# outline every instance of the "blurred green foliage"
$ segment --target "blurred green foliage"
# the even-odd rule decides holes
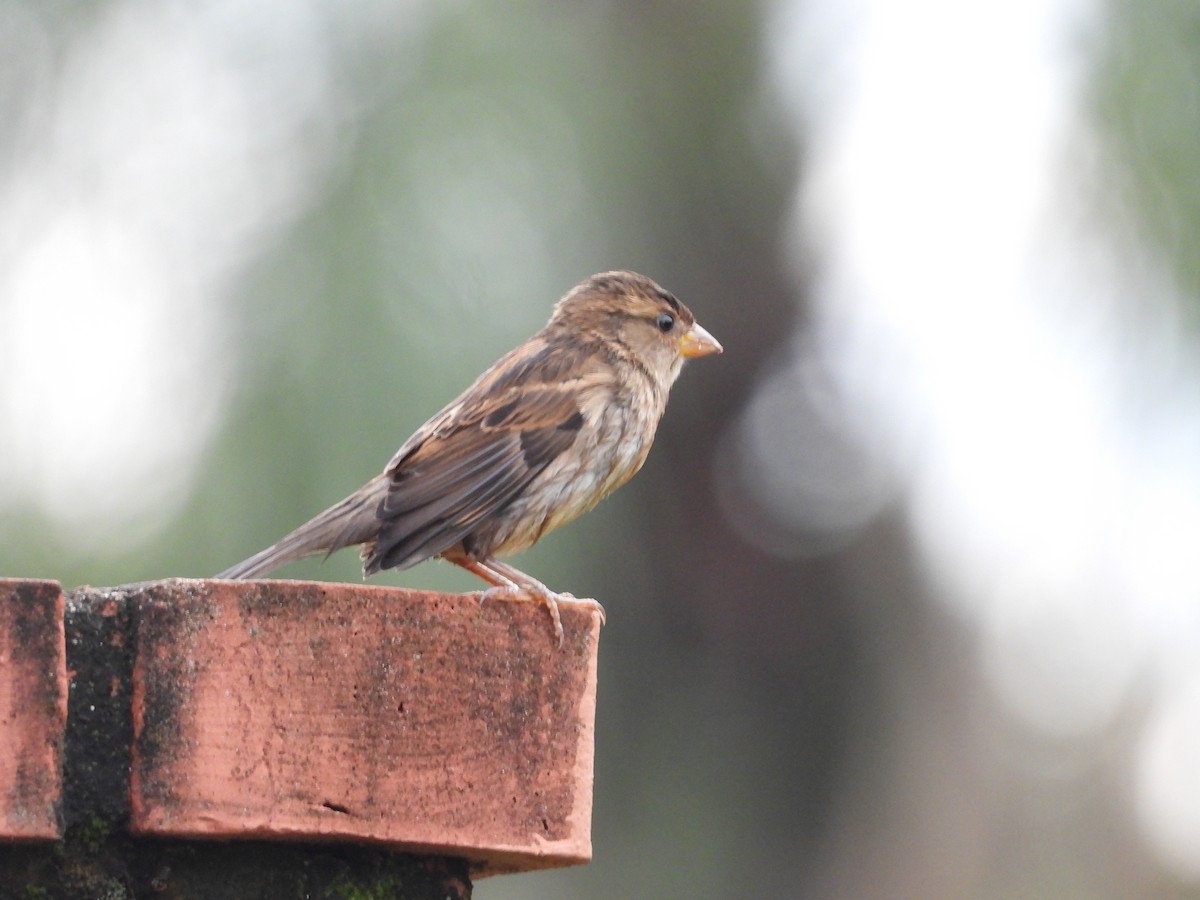
[[[1127,209],[1107,211],[1114,220],[1143,236],[1154,255],[1174,270],[1190,332],[1200,326],[1200,257],[1193,249],[1200,245],[1200,168],[1196,165],[1200,131],[1200,7],[1185,0],[1109,0],[1103,5],[1107,20],[1098,42],[1090,94],[1106,160],[1107,189],[1100,195],[1115,199]]]

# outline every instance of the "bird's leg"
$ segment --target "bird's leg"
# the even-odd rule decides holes
[[[555,598],[551,592],[540,594],[500,570],[494,560],[476,560],[468,558],[450,558],[451,561],[492,585],[488,590],[481,592],[480,603],[498,599],[516,601],[542,600],[550,611],[558,646],[562,646],[564,634]]]
[[[518,600],[527,600],[521,586],[492,568],[485,562],[467,558],[451,557],[447,556],[446,559],[484,580],[493,586],[489,590],[481,592],[481,602],[491,599],[500,598]]]
[[[488,559],[487,564],[495,571],[518,585],[548,606],[554,619],[558,622],[557,604],[574,604],[596,610],[600,615],[602,625],[606,623],[606,613],[603,606],[596,600],[589,598],[576,598],[573,594],[555,592],[536,579],[510,565],[494,559]]]
[[[481,594],[481,603],[491,599],[524,600],[538,600],[546,606],[551,616],[558,644],[562,646],[564,634],[558,607],[559,603],[577,603],[599,611],[603,625],[605,618],[605,610],[596,600],[581,600],[569,594],[560,594],[553,591],[539,581],[515,568],[492,558],[483,560],[463,559],[450,559],[456,564],[491,584],[491,588]]]
[[[524,601],[533,600],[541,601],[547,608],[551,617],[558,647],[563,646],[564,632],[557,604],[558,596],[539,582],[491,559],[480,561],[472,561],[466,568],[494,586],[482,594],[481,603],[491,599],[503,599]]]
[[[536,579],[510,565],[494,559],[488,559],[487,564],[496,572],[541,598],[543,595],[555,598],[556,602],[581,605],[599,612],[601,616],[602,624],[606,622],[606,614],[602,605],[596,600],[589,598],[576,598],[573,594],[565,592],[561,593],[553,591]]]

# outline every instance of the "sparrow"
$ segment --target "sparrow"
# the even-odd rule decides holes
[[[289,562],[358,544],[365,578],[385,569],[403,569],[437,557],[475,574],[490,585],[479,599],[538,601],[548,608],[559,647],[564,637],[558,605],[577,602],[605,612],[598,602],[556,592],[500,559],[530,548],[545,533],[577,518],[637,473],[647,457],[672,387],[686,359],[723,352],[717,340],[698,324],[689,308],[649,278],[629,271],[612,271],[587,278],[558,301],[547,324],[535,335],[497,361],[456,398],[419,428],[396,452],[380,475],[269,547],[216,576],[225,579],[256,579]]]

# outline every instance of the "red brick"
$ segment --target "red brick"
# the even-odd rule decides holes
[[[62,765],[67,703],[67,678],[65,661],[64,600],[60,585],[55,582],[9,579],[0,579],[0,840],[53,840],[59,836],[58,812],[62,793]]]
[[[546,609],[531,603],[496,602],[481,606],[475,598],[384,587],[284,581],[244,582],[174,580],[145,585],[132,594],[137,645],[133,679],[132,831],[161,836],[382,842],[417,852],[467,856],[481,875],[573,864],[589,861],[597,648],[600,617],[589,609],[563,608],[564,647],[556,647]]]

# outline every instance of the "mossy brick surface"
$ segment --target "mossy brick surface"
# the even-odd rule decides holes
[[[173,580],[142,585],[125,592],[136,631],[132,705],[133,734],[130,827],[134,834],[163,837],[361,842],[469,859],[475,876],[587,862],[591,855],[590,835],[597,648],[600,617],[588,608],[564,607],[565,646],[556,647],[545,609],[532,603],[480,603],[471,595],[446,595],[387,587],[280,581],[238,582]]]
[[[64,598],[60,585],[51,581],[0,579],[0,840],[53,840],[59,836],[62,793],[62,765],[67,707],[67,675],[63,620]]]

